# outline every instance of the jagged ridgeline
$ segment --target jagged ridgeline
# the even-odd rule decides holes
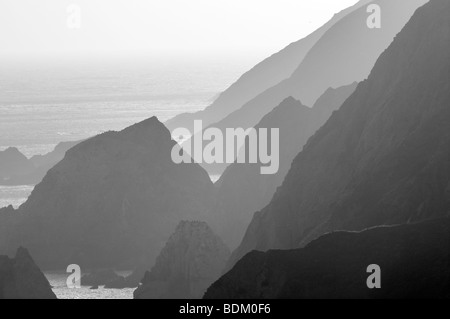
[[[42,155],[36,155],[30,158],[29,159],[16,148],[9,148],[4,151],[0,151],[0,185],[14,186],[17,185],[34,185],[42,181],[43,178],[51,168],[64,158],[65,152],[80,142],[62,142],[57,145],[52,152]]]
[[[279,52],[272,55],[258,64],[243,75],[217,98],[212,104],[204,110],[196,113],[184,113],[164,123],[171,131],[180,127],[184,127],[192,131],[193,129],[194,120],[202,120],[204,125],[207,126],[220,120],[231,113],[237,110],[247,102],[271,87],[290,77],[298,67],[314,45],[320,40],[323,35],[339,21],[361,7],[371,2],[371,0],[362,0],[352,6],[336,14],[324,25],[309,35],[304,38],[292,43]],[[270,106],[274,107],[282,101],[282,99]],[[287,94],[282,98],[287,98]]]
[[[427,0],[380,0],[371,2],[380,6],[382,13],[382,27],[378,29],[372,29],[367,26],[368,15],[366,6],[361,7],[343,16],[330,28],[323,35],[310,50],[300,64],[293,71],[291,76],[257,95],[231,114],[211,125],[224,131],[228,128],[239,127],[247,128],[254,127],[267,114],[288,97],[291,96],[300,101],[305,105],[312,107],[320,96],[330,87],[337,88],[366,79],[380,55],[392,42],[394,38],[401,30],[409,20],[416,9],[427,2]],[[221,174],[227,165],[207,164],[203,163],[202,166],[211,174]]]
[[[216,230],[221,238],[234,250],[241,241],[254,212],[263,208],[269,203],[276,190],[282,183],[295,157],[313,134],[328,120],[333,111],[337,110],[355,89],[357,83],[335,89],[329,88],[311,109],[292,98],[288,98],[263,118],[256,128],[265,128],[269,130],[279,128],[279,169],[276,174],[264,175],[260,173],[261,163],[252,164],[244,163],[235,163],[229,166],[216,184],[217,190],[216,203],[211,212],[217,216]],[[247,146],[244,151],[248,152],[249,148]]]
[[[419,9],[391,45],[380,57],[367,80],[359,84],[355,92],[318,132],[311,139],[295,160],[283,184],[267,207],[255,214],[243,241],[230,262],[229,267],[251,250],[286,249],[301,247],[325,233],[335,230],[361,230],[371,226],[408,223],[446,216],[450,213],[450,150],[448,146],[450,142],[450,77],[450,1],[433,0]]]
[[[171,151],[175,142],[171,140],[170,132],[155,117],[118,132],[108,132],[80,143],[67,152],[65,158],[49,171],[45,178],[35,189],[27,201],[15,212],[3,210],[2,218],[7,220],[9,224],[2,223],[7,233],[1,236],[6,239],[2,244],[4,250],[11,251],[20,245],[28,248],[41,267],[55,269],[64,269],[70,264],[77,263],[83,268],[110,267],[126,267],[131,269],[141,262],[144,255],[146,263],[151,265],[172,231],[182,219],[205,220],[211,199],[213,186],[206,172],[197,165],[175,165],[171,158]]]

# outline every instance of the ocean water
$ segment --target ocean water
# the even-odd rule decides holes
[[[104,287],[99,287],[99,289],[91,290],[90,287],[73,288],[73,289],[67,287],[66,281],[68,277],[68,274],[61,272],[50,272],[44,274],[53,288],[52,289],[58,299],[133,299],[133,293],[134,289],[104,289]],[[122,276],[126,276],[130,274],[130,272],[119,272],[118,274]]]
[[[0,151],[11,146],[18,147],[20,151],[28,157],[49,152],[60,142],[84,139],[109,130],[120,130],[155,115],[163,122],[180,113],[202,110],[207,106],[225,89],[254,63],[250,60],[242,60],[218,59],[209,61],[204,59],[182,60],[173,59],[153,61],[98,61],[94,63],[82,61],[54,61],[43,63],[29,63],[13,65],[0,65]],[[87,287],[79,289],[69,289],[66,285],[67,274],[63,272],[53,272],[46,275],[57,297],[63,299],[132,299],[133,289],[114,290],[104,289],[92,290]],[[0,187],[0,208],[11,205],[17,208],[24,202],[32,191],[34,186]]]
[[[71,61],[54,65],[49,62],[36,64],[22,64],[5,67],[0,66],[0,150],[13,146],[17,147],[28,157],[49,152],[58,142],[84,139],[109,130],[119,130],[155,115],[163,122],[180,113],[202,110],[214,100],[218,94],[235,81],[248,66],[245,62],[229,60],[216,60],[210,61],[198,60],[178,61],[154,60],[148,61],[112,61],[98,62]]]
[[[179,113],[199,111],[205,108],[224,90],[254,63],[247,59],[170,59],[151,59],[92,61],[79,60],[57,61],[46,61],[0,65],[0,151],[12,146],[16,147],[27,157],[50,152],[58,142],[82,140],[110,130],[121,130],[133,124],[155,115],[163,122]],[[33,189],[29,186],[11,187],[0,187],[0,207],[11,205],[17,207],[24,202]]]
[[[35,186],[24,185],[22,186],[0,186],[0,208],[5,207],[11,205],[15,208],[17,208],[26,201],[26,200],[31,193]]]
[[[4,149],[10,146],[16,146],[27,157],[50,152],[56,144],[62,141],[72,141],[81,140],[111,130],[120,130],[155,115],[162,121],[166,120],[183,111],[193,111],[202,109],[208,105],[208,101],[213,94],[200,93],[192,96],[171,96],[142,101],[126,101],[80,102],[37,104],[17,104],[6,106],[0,104],[0,149]]]

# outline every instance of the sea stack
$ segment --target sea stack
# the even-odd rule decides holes
[[[0,299],[56,299],[56,298],[47,279],[34,262],[28,251],[23,248],[18,248],[15,258],[10,258],[6,256],[0,256]]]
[[[16,212],[22,219],[10,232],[8,248],[27,247],[43,269],[64,269],[71,264],[78,264],[84,269],[133,268],[145,256],[147,264],[152,265],[156,256],[163,247],[169,234],[182,219],[204,219],[209,207],[213,185],[205,171],[196,164],[175,164],[170,157],[175,142],[171,139],[171,133],[154,117],[117,132],[108,132],[82,142],[70,149],[62,161],[50,170],[41,183],[37,185],[28,200]]]
[[[203,222],[190,222],[186,221],[180,223],[162,251],[158,257],[155,265],[150,272],[146,273],[141,286],[134,292],[135,299],[197,299],[202,297],[206,290],[220,275],[231,253],[219,237],[215,235],[207,224]]]

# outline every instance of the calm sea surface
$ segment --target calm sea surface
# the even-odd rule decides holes
[[[179,62],[166,61],[130,63],[67,64],[53,65],[23,65],[7,67],[0,66],[0,150],[13,145],[28,157],[49,152],[58,142],[84,139],[109,130],[120,130],[154,115],[164,121],[180,113],[197,111],[205,108],[225,89],[250,67],[250,63],[223,60],[213,61],[198,60]],[[134,289],[114,290],[102,289],[92,290],[87,287],[79,289],[68,289],[66,285],[67,274],[54,272],[45,274],[58,298],[67,299],[132,299]],[[25,185],[10,187],[0,186],[0,207],[11,205],[17,207],[24,203],[34,187]]]
[[[68,288],[66,282],[69,275],[62,272],[51,272],[49,273],[45,273],[45,275],[49,281],[51,286],[53,287],[53,291],[58,299],[133,299],[133,293],[134,289],[104,289],[103,287],[99,287],[99,289],[91,290],[90,287],[82,287],[78,289],[76,288],[72,289]],[[118,274],[126,277],[130,272],[123,272]]]
[[[77,61],[70,63],[48,63],[5,66],[0,66],[0,151],[13,145],[28,157],[38,154],[44,154],[52,150],[57,143],[64,141],[81,140],[109,130],[120,130],[155,115],[163,122],[179,113],[197,111],[205,108],[224,90],[251,66],[252,61],[232,60],[227,59],[179,61],[175,60],[100,62],[94,64]],[[33,186],[6,187],[0,186],[0,208],[12,204],[15,208],[24,202],[32,190]]]

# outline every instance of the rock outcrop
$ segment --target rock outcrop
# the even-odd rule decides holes
[[[123,277],[118,275],[114,270],[106,269],[102,269],[104,270],[96,270],[88,274],[84,275],[81,279],[81,285],[84,286],[91,286],[95,287],[108,285],[119,280],[124,279]]]
[[[175,143],[171,138],[170,132],[154,117],[118,132],[108,132],[82,142],[69,150],[64,159],[49,171],[43,181],[37,185],[28,200],[16,211],[22,217],[19,224],[13,231],[7,247],[26,246],[42,268],[63,269],[70,264],[78,264],[84,269],[134,267],[145,254],[148,264],[153,264],[155,258],[167,239],[167,234],[183,219],[206,219],[213,186],[206,172],[196,164],[176,164],[172,161],[171,152]]]
[[[66,152],[71,148],[78,144],[80,142],[62,142],[57,145],[53,151],[47,154],[34,156],[28,159],[16,148],[10,148],[0,153],[0,185],[12,186],[19,185],[35,185],[41,182],[48,171],[60,161],[64,158]]]
[[[23,248],[19,248],[14,259],[6,256],[0,256],[0,299],[56,299],[56,297],[52,290],[48,281],[44,275],[36,265],[27,250]]]
[[[146,273],[141,286],[135,291],[134,295],[136,299],[188,299],[201,298],[207,289],[220,275],[230,254],[228,249],[219,237],[215,235],[206,223],[202,222],[181,222],[174,233],[170,238],[158,257],[154,266],[151,271]]]
[[[0,184],[7,184],[12,176],[19,175],[25,175],[31,173],[35,167],[17,148],[12,147],[0,152]]]
[[[325,235],[301,249],[286,251],[252,252],[247,255],[228,273],[210,287],[205,295],[207,299],[361,299],[450,299],[450,222],[448,218],[416,224],[391,227],[380,227],[361,232],[338,232]],[[367,268],[372,265],[380,266],[380,289],[369,289],[367,282],[374,271]],[[374,283],[373,278],[368,281]]]
[[[449,187],[450,183],[449,149],[450,137],[450,108],[449,81],[450,59],[449,52],[450,34],[449,29],[450,1],[432,0],[417,11],[389,48],[381,55],[368,79],[360,84],[355,92],[318,132],[310,140],[295,160],[284,182],[269,205],[255,215],[240,246],[231,259],[230,266],[251,250],[292,249],[304,246],[325,233],[336,230],[359,230],[374,226],[407,223],[446,216],[450,211]]]

